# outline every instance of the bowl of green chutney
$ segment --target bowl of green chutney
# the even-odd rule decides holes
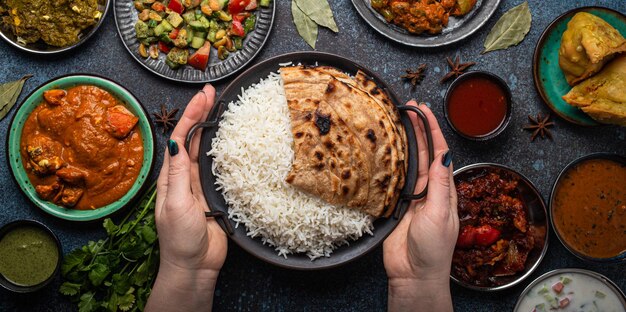
[[[44,287],[52,281],[59,272],[62,258],[62,247],[58,238],[46,225],[34,220],[17,220],[0,227],[0,286],[17,293],[27,293],[36,291]]]

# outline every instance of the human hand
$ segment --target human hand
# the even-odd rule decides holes
[[[433,148],[436,156],[429,170],[427,170],[428,155],[422,123],[412,114],[411,119],[417,137],[419,165],[419,175],[414,192],[419,192],[428,184],[428,194],[425,200],[411,202],[405,215],[396,228],[383,244],[383,256],[385,268],[389,279],[389,311],[415,310],[419,305],[433,311],[452,311],[452,306],[449,287],[449,279],[452,256],[458,234],[459,224],[457,209],[457,196],[452,174],[451,153],[436,119],[431,110],[424,105],[418,106],[428,118],[433,138]],[[413,100],[407,104],[417,106]]]
[[[214,219],[206,219],[205,212],[209,210],[201,188],[198,164],[199,134],[194,137],[190,145],[190,154],[184,149],[185,136],[196,122],[205,121],[214,103],[215,89],[208,84],[202,90],[194,96],[186,108],[171,136],[157,183],[157,195],[155,211],[155,218],[159,237],[160,255],[160,264],[158,276],[147,304],[146,310],[155,311],[190,311],[205,310],[212,306],[212,296],[218,274],[225,260],[227,248],[227,237]]]

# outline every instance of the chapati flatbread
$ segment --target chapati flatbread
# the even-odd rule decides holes
[[[280,69],[292,120],[292,131],[294,135],[294,157],[292,169],[288,175],[287,182],[304,191],[319,197],[332,204],[340,204],[359,209],[373,216],[390,215],[398,199],[399,192],[404,182],[406,149],[404,128],[398,128],[399,120],[397,112],[387,106],[383,97],[376,97],[369,93],[375,88],[365,79],[359,89],[359,82],[331,67],[320,67],[316,68],[296,66]],[[370,87],[370,92],[363,90],[364,87]]]

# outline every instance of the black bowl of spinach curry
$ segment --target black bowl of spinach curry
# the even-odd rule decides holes
[[[0,285],[8,290],[19,293],[33,292],[42,288],[51,282],[58,273],[62,258],[62,248],[59,239],[48,227],[38,221],[30,220],[18,220],[9,223],[0,228]]]
[[[91,37],[101,25],[110,5],[111,0],[5,0],[0,2],[0,37],[16,48],[31,53],[43,55],[58,54],[72,49],[79,46]]]

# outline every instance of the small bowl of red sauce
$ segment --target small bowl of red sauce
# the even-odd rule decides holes
[[[510,89],[504,80],[492,73],[481,71],[473,71],[462,75],[449,86],[444,99],[444,114],[451,128],[459,135],[470,140],[482,141],[492,139],[504,131],[511,118],[512,97]]]

